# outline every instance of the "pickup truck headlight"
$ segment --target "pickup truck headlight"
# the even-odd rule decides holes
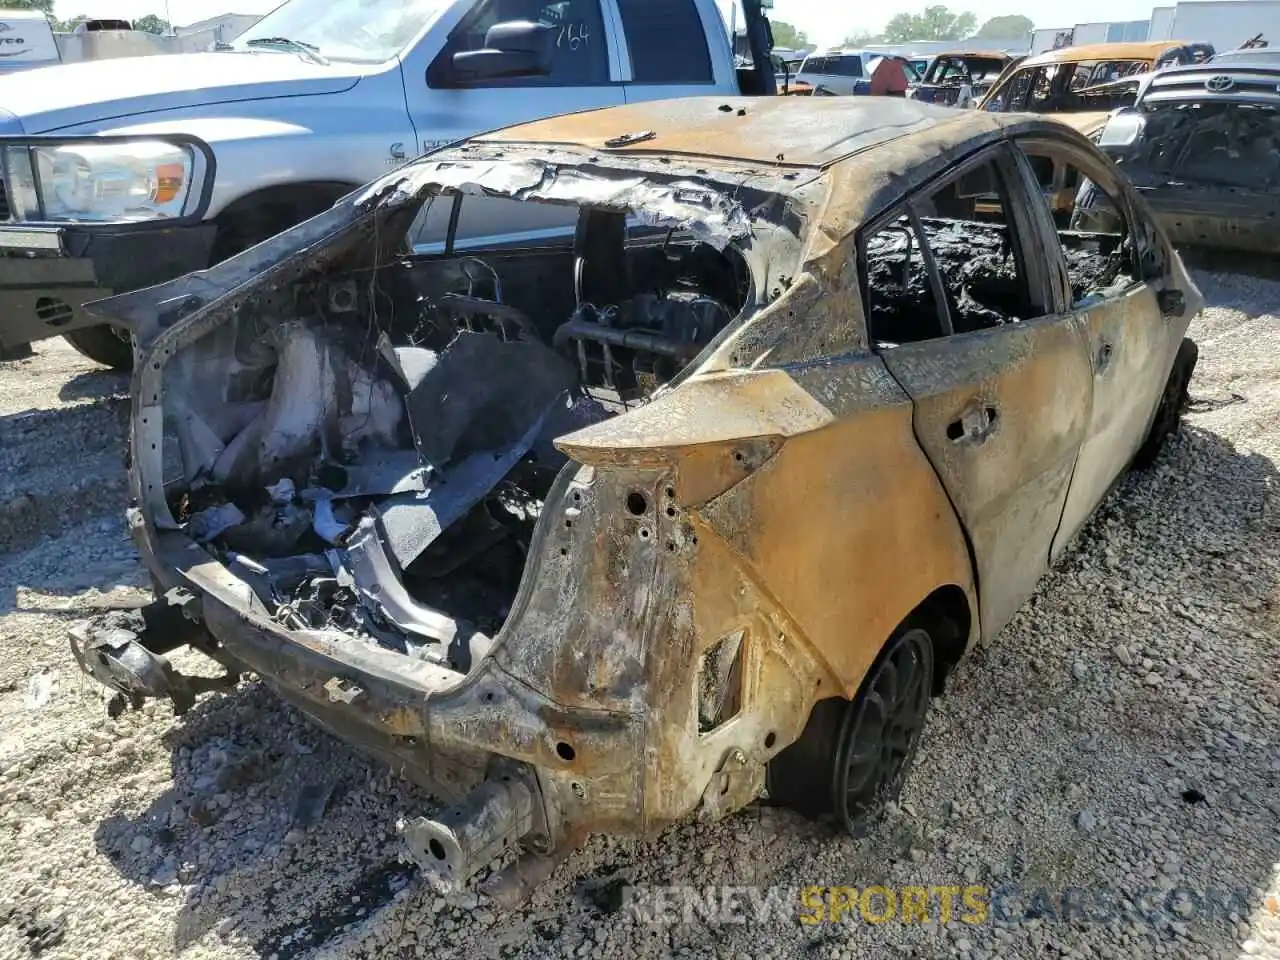
[[[82,222],[142,222],[183,217],[201,196],[208,165],[205,155],[191,144],[155,139],[103,142],[80,140],[64,143],[50,142],[9,147],[6,153],[11,205],[16,219],[27,221]]]

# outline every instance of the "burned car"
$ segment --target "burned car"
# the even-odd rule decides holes
[[[919,101],[968,108],[976,100],[982,98],[1014,59],[1004,52],[950,52],[937,55],[930,63],[919,83],[911,89],[910,96]]]
[[[1125,43],[1102,43],[1056,49],[1025,59],[1015,70],[1006,72],[979,102],[977,109],[993,112],[1025,112],[1052,114],[1081,132],[1093,136],[1104,127],[1109,111],[1133,103],[1139,77],[1172,64],[1191,63],[1207,46],[1169,40]]]
[[[1280,64],[1247,57],[1167,69],[1146,78],[1133,107],[1115,114],[1101,134],[1100,145],[1118,163],[1148,203],[1175,244],[1265,252],[1280,251],[1280,157]],[[1088,184],[1081,192],[1074,219],[1084,228],[1110,229],[1116,218],[1106,199]]]
[[[164,654],[184,642],[224,664],[228,682],[252,671],[317,723],[424,784],[450,806],[404,823],[404,839],[432,882],[450,890],[500,860],[485,889],[516,899],[591,832],[649,834],[693,814],[716,819],[762,796],[854,829],[901,786],[930,702],[966,650],[1001,631],[1130,463],[1150,461],[1177,423],[1196,352],[1183,335],[1202,299],[1141,201],[1088,141],[1053,121],[954,110],[892,98],[726,100],[704,97],[575,114],[492,133],[424,156],[310,220],[207,271],[100,303],[102,317],[131,328],[139,350],[132,387],[130,525],[159,599],[130,625],[116,614],[75,627],[72,646],[85,668],[128,700],[167,695],[184,707],[203,686],[177,672]],[[1090,235],[1055,227],[1027,160],[1045,154],[1080,166],[1124,211],[1121,230]],[[574,226],[517,239],[460,238],[473,203],[572,212]],[[404,236],[423,220],[446,225],[438,250],[412,252]],[[978,212],[977,199],[995,194],[1008,219]]]

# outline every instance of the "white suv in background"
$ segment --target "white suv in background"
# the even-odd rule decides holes
[[[872,61],[881,58],[885,54],[868,51],[850,50],[837,50],[812,54],[805,59],[795,79],[810,84],[816,91],[820,86],[835,95],[853,95],[855,81],[870,81],[870,68]]]

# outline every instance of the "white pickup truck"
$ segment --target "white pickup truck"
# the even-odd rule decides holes
[[[0,357],[19,355],[31,341],[61,334],[90,358],[126,370],[134,357],[128,335],[97,324],[83,304],[203,269],[327,208],[351,190],[419,154],[488,129],[546,116],[637,101],[696,95],[772,94],[771,37],[761,0],[741,0],[754,67],[739,70],[725,22],[714,0],[288,0],[222,51],[59,65],[0,79],[0,173]],[[456,237],[502,233],[528,238],[561,225],[511,221],[509,209],[498,204],[456,229]],[[422,223],[417,241],[429,244],[432,224]]]

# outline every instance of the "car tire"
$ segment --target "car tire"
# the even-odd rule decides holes
[[[119,327],[105,325],[84,328],[63,335],[64,339],[86,357],[115,370],[127,372],[133,368],[133,349],[131,336],[127,330]]]
[[[897,798],[914,759],[935,685],[936,660],[933,637],[923,624],[909,621],[885,644],[853,699],[832,698],[816,704],[801,738],[781,752],[770,764],[768,783],[769,799],[812,818],[830,818],[852,836],[861,836],[889,802]]]
[[[1134,457],[1133,466],[1138,469],[1146,469],[1154,464],[1169,437],[1178,432],[1181,417],[1189,402],[1189,386],[1198,358],[1198,346],[1190,339],[1183,339],[1178,351],[1148,435]]]

